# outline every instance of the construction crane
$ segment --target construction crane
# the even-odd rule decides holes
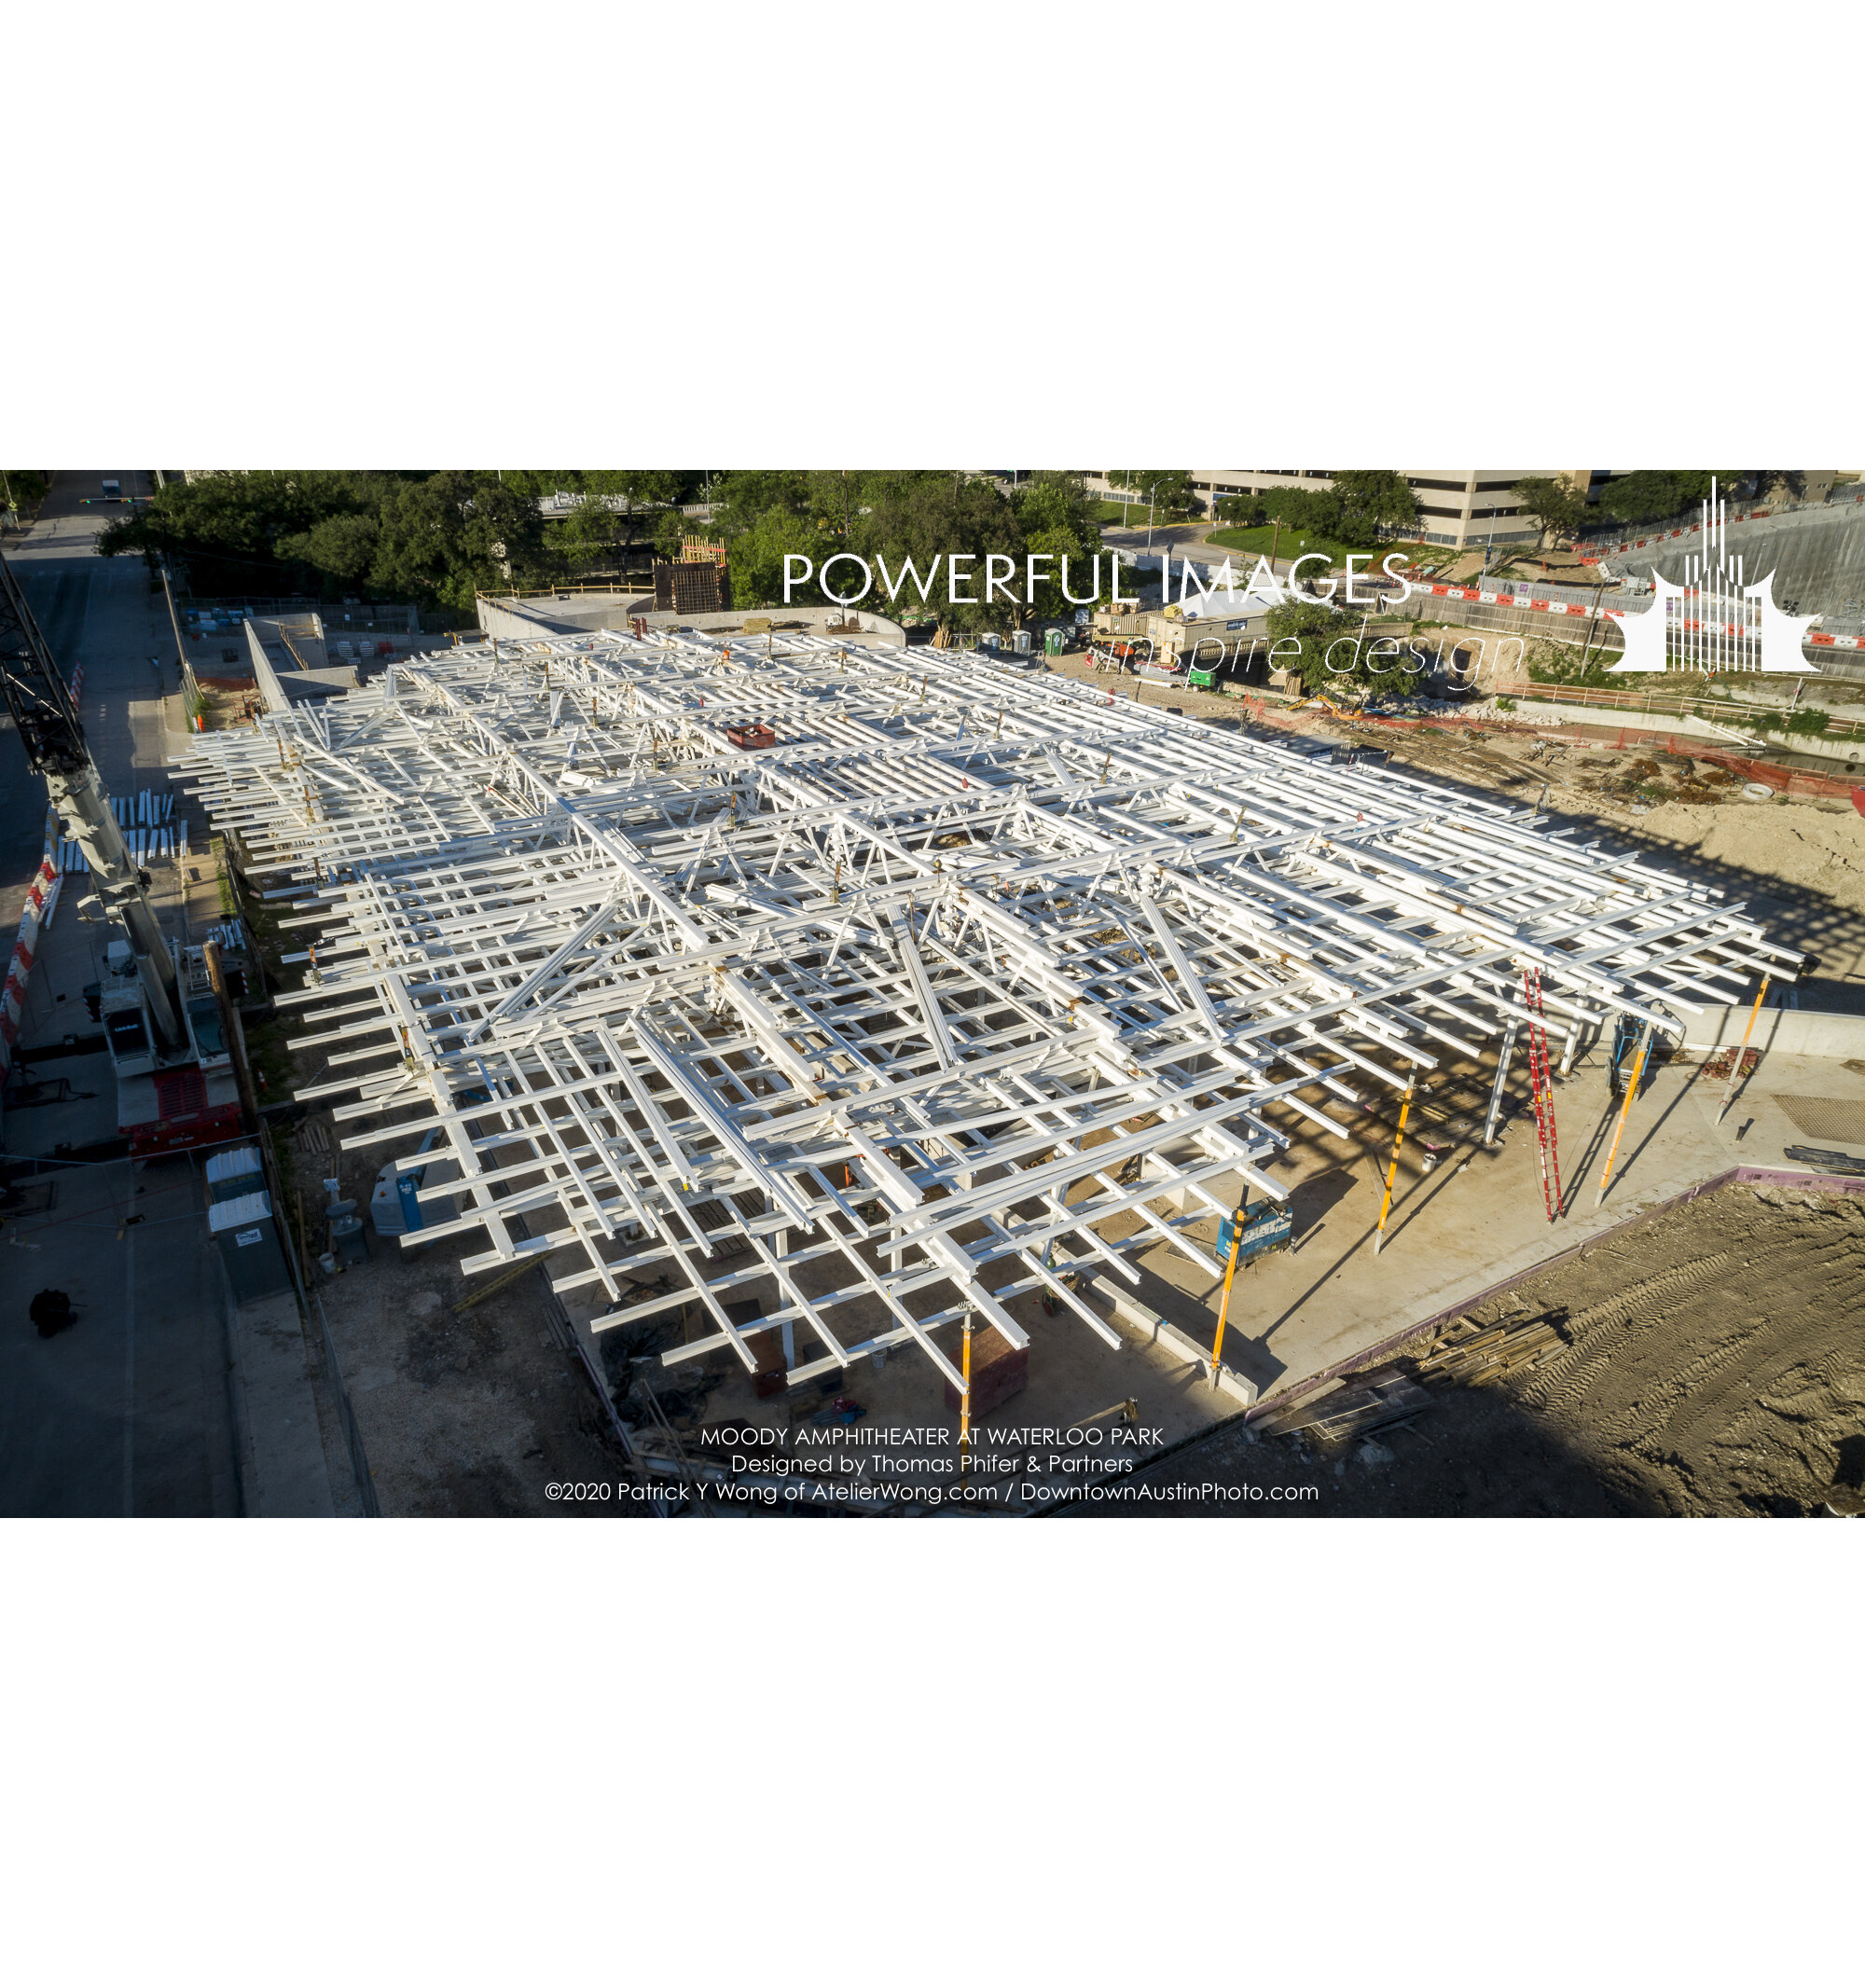
[[[88,747],[70,693],[7,561],[0,556],[0,683],[32,769],[43,775],[64,834],[78,843],[88,863],[96,895],[123,929],[141,985],[159,1056],[179,1056],[191,1050],[174,959],[148,898],[149,876],[134,863]]]

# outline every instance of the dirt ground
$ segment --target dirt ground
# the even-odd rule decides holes
[[[1565,1263],[1532,1272],[1466,1315],[1480,1327],[1550,1321],[1562,1341],[1548,1359],[1485,1387],[1431,1384],[1430,1403],[1411,1422],[1332,1444],[1310,1433],[1260,1437],[1233,1421],[1137,1475],[1175,1500],[1123,1509],[1142,1515],[1467,1516],[1817,1515],[1859,1506],[1865,1472],[1865,1200],[1747,1185],[1729,1187],[1609,1236]]]
[[[627,1477],[601,1434],[602,1412],[585,1378],[549,1328],[544,1283],[532,1274],[463,1312],[456,1309],[469,1287],[444,1243],[413,1257],[371,1235],[371,1263],[320,1281],[322,1298],[384,1516],[509,1516],[629,1512],[627,1501],[590,1505],[554,1503],[545,1494],[549,1481],[620,1484]]]

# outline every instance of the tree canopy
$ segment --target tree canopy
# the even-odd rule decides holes
[[[807,556],[819,576],[824,561],[844,551],[866,560],[875,584],[861,605],[900,620],[934,619],[943,634],[1010,629],[1036,619],[1065,619],[1074,607],[1062,597],[1062,558],[1069,559],[1069,589],[1082,603],[1094,592],[1094,559],[1101,549],[1088,498],[1077,476],[1043,473],[1007,495],[988,479],[956,471],[746,471],[726,473],[715,480],[712,531],[729,548],[734,604],[740,607],[783,604],[785,554]],[[1015,602],[1005,600],[1003,587],[986,600],[987,559],[992,555],[1014,559]],[[859,569],[848,563],[835,568],[829,585],[836,596],[852,596],[863,585]],[[946,559],[955,554],[972,562],[959,590],[975,595],[974,602],[952,601]],[[815,576],[792,587],[791,604],[821,604],[829,598]],[[1032,604],[1027,561],[1032,553],[1040,557]],[[1101,599],[1112,592],[1112,567],[1103,560]]]
[[[196,590],[207,593],[313,593],[331,600],[349,592],[413,600],[470,613],[477,590],[543,586],[614,560],[614,549],[646,534],[695,486],[696,473],[677,471],[449,471],[435,472],[263,471],[225,473],[165,486],[132,515],[112,519],[98,541],[104,555],[159,550],[186,562]],[[586,497],[564,519],[545,519],[538,504],[560,490]],[[622,496],[622,512],[600,499]]]
[[[1708,497],[1713,476],[1725,491],[1749,473],[1737,471],[1714,471],[1648,470],[1634,472],[1607,483],[1601,494],[1600,507],[1610,518],[1628,523],[1651,522],[1687,512]]]
[[[112,520],[99,545],[107,555],[158,549],[186,562],[198,592],[369,594],[472,611],[476,591],[545,586],[616,562],[616,548],[639,545],[670,559],[697,525],[677,507],[698,491],[699,473],[674,471],[460,471],[427,472],[237,472],[167,486],[134,515]],[[988,478],[953,472],[756,470],[714,473],[710,535],[726,543],[737,606],[782,604],[786,554],[808,557],[816,573],[837,551],[867,559],[877,585],[863,604],[896,616],[935,617],[946,631],[1015,628],[1033,618],[1066,618],[1061,559],[1078,601],[1091,595],[1099,535],[1084,486],[1072,476],[1043,473],[1007,495]],[[1015,602],[985,597],[986,559],[993,554],[1015,559]],[[972,554],[971,604],[950,602],[945,556]],[[562,490],[581,497],[565,517],[543,517],[539,504]],[[943,563],[924,597],[904,572],[908,559],[928,578],[935,557]],[[840,566],[830,582],[838,596],[860,587],[859,569]],[[793,601],[820,604],[827,598],[816,580],[793,589]],[[1039,556],[1034,603],[1026,600],[1029,555]],[[1112,566],[1104,559],[1100,599],[1112,591]]]
[[[1587,490],[1567,476],[1528,476],[1512,487],[1512,492],[1538,521],[1543,544],[1550,532],[1558,537],[1569,535],[1580,528],[1587,510]]]
[[[1113,488],[1133,492],[1142,502],[1150,501],[1159,512],[1190,511],[1198,508],[1195,490],[1189,472],[1181,470],[1128,469],[1107,471],[1108,480]]]
[[[1417,501],[1404,478],[1393,471],[1334,471],[1329,489],[1272,488],[1254,495],[1236,494],[1218,499],[1217,515],[1227,523],[1252,526],[1275,519],[1287,528],[1354,545],[1372,545],[1382,537],[1416,528],[1418,518]]]
[[[1416,500],[1404,478],[1392,470],[1335,471],[1328,496],[1336,501],[1338,523],[1328,534],[1349,542],[1371,543],[1381,536],[1415,527],[1419,515]]]
[[[1297,673],[1306,692],[1327,691],[1338,697],[1354,698],[1372,691],[1411,692],[1417,687],[1418,671],[1403,668],[1407,644],[1389,638],[1367,638],[1362,632],[1362,623],[1319,601],[1290,599],[1269,611],[1264,625],[1271,644],[1271,666]],[[1388,654],[1374,655],[1375,649],[1390,642]],[[1282,646],[1292,640],[1295,649]]]

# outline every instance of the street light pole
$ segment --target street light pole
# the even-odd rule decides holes
[[[1150,555],[1152,545],[1154,518],[1154,499],[1156,494],[1157,481],[1149,490],[1149,532],[1147,543],[1147,550]]]

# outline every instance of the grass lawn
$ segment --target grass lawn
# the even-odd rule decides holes
[[[1456,556],[1449,548],[1390,541],[1376,546],[1344,543],[1320,535],[1282,529],[1278,535],[1273,523],[1260,526],[1222,528],[1205,534],[1210,543],[1254,557],[1268,554],[1274,538],[1277,559],[1289,559],[1300,554],[1321,553],[1336,565],[1349,554],[1371,559],[1376,571],[1379,560],[1391,552],[1408,556],[1416,565],[1434,561],[1442,563]]]
[[[1089,516],[1098,525],[1122,525],[1124,507],[1127,528],[1145,527],[1148,522],[1148,508],[1144,501],[1130,504],[1125,507],[1117,502],[1104,501],[1089,505]],[[1195,521],[1194,514],[1183,512],[1170,512],[1160,506],[1154,515],[1153,522],[1159,527]]]

